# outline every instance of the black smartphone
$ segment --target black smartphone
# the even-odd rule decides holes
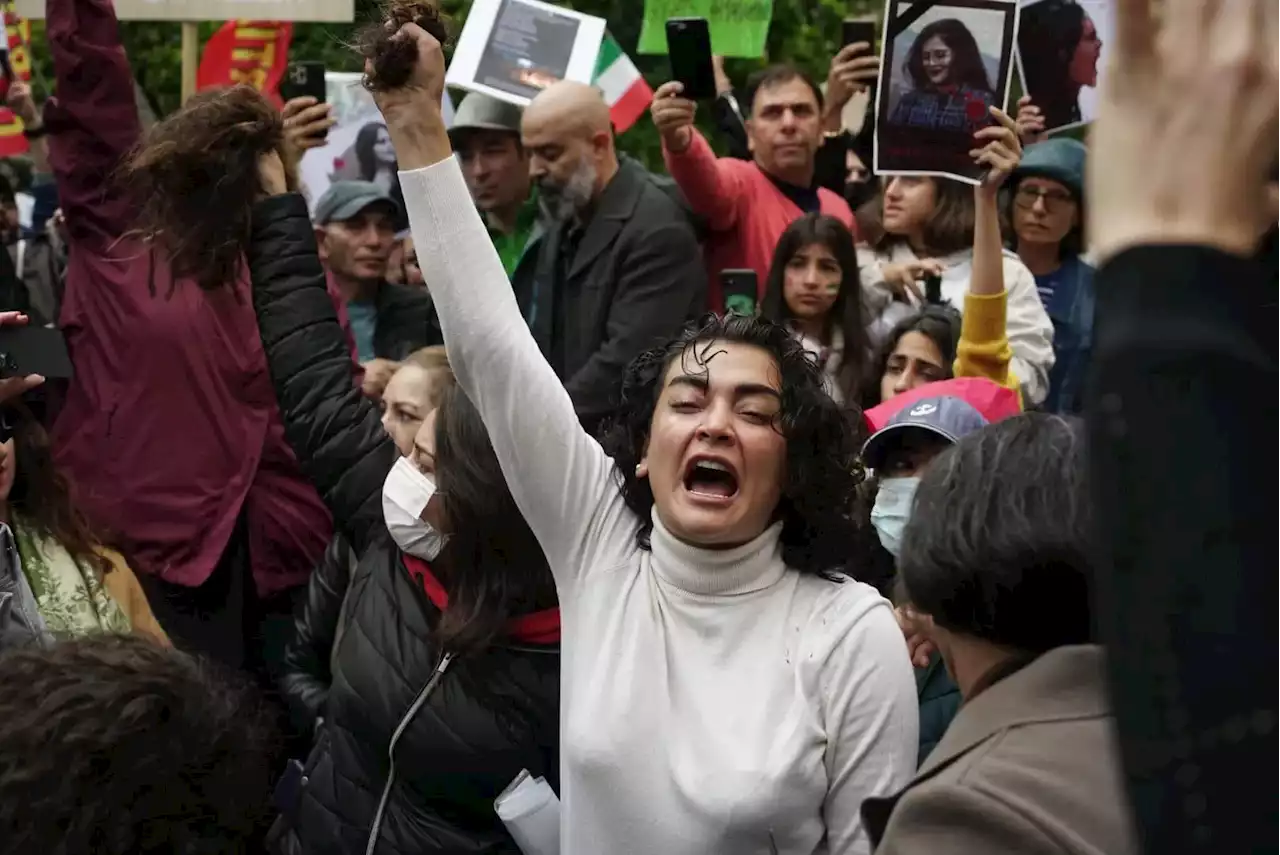
[[[23,377],[34,373],[48,378],[70,378],[74,373],[63,333],[58,329],[36,326],[0,326],[0,377]]]
[[[279,86],[280,97],[286,102],[295,98],[307,96],[315,98],[319,104],[327,100],[324,62],[304,61],[289,64]]]
[[[672,79],[683,84],[683,97],[692,100],[713,100],[716,94],[709,25],[705,18],[671,18],[666,21],[666,31]]]
[[[873,18],[849,18],[842,21],[842,47],[859,42],[868,43],[871,47],[871,52],[875,54],[877,30],[877,21]]]
[[[750,316],[756,314],[756,308],[758,292],[758,277],[753,269],[725,269],[720,272],[720,280],[724,301],[723,312]]]
[[[930,305],[938,305],[943,302],[941,294],[941,277],[934,275],[926,275],[923,280],[926,303]]]

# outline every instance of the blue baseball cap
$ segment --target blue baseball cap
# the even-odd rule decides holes
[[[866,465],[872,469],[880,468],[887,452],[906,430],[926,431],[954,443],[964,436],[981,429],[991,423],[973,405],[961,398],[953,396],[936,396],[922,398],[902,408],[887,421],[884,426],[869,438],[862,449],[862,458]]]

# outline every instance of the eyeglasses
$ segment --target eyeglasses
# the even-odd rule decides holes
[[[1014,201],[1020,208],[1029,209],[1033,208],[1038,199],[1043,199],[1045,210],[1052,212],[1058,210],[1062,207],[1075,201],[1071,194],[1057,190],[1049,190],[1028,186],[1020,186],[1015,194]]]

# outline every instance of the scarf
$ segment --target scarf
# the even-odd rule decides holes
[[[558,607],[511,618],[506,625],[511,639],[532,644],[554,644],[560,641],[560,611]],[[441,582],[434,575],[427,562],[407,553],[402,553],[401,557],[411,577],[419,583],[429,600],[442,612],[447,608],[449,601],[448,593]]]
[[[15,515],[12,527],[24,574],[35,597],[38,609],[50,632],[59,637],[77,637],[97,633],[126,633],[131,631],[130,621],[107,591],[96,570],[77,560],[56,540],[39,536],[27,521]]]

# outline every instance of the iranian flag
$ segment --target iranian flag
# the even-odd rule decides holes
[[[616,132],[623,132],[636,122],[652,101],[653,92],[631,60],[607,31],[600,47],[596,65],[594,83],[603,93],[606,102],[610,108],[611,120]]]

